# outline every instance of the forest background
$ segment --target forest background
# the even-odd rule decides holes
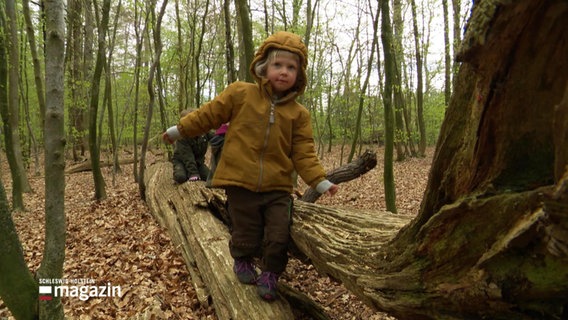
[[[282,29],[301,34],[309,49],[308,87],[301,101],[311,112],[320,156],[334,144],[351,146],[345,152],[346,161],[352,160],[358,145],[369,143],[383,144],[385,139],[384,89],[386,76],[377,24],[378,2],[364,1],[210,1],[102,1],[69,0],[66,7],[64,70],[66,151],[75,162],[84,159],[87,150],[107,150],[116,155],[119,148],[127,146],[133,149],[135,158],[144,140],[159,144],[159,139],[151,139],[177,121],[181,110],[198,107],[219,93],[228,83],[238,80],[251,81],[248,67],[254,48],[270,34]],[[470,4],[459,1],[396,1],[392,2],[392,30],[394,76],[389,79],[393,94],[396,159],[423,155],[425,146],[435,143],[451,91],[453,77],[457,66],[452,57],[458,47]],[[38,158],[43,138],[44,93],[45,23],[39,3],[8,0],[5,7],[9,90],[5,126],[19,129],[6,144],[21,144],[21,154],[26,165]]]
[[[441,1],[344,2],[338,1],[209,1],[96,1],[82,0],[33,2],[8,0],[1,4],[0,81],[4,144],[12,178],[12,211],[25,209],[22,193],[31,191],[25,168],[40,168],[40,152],[46,151],[46,169],[52,151],[57,156],[62,141],[56,133],[48,130],[46,118],[59,116],[50,107],[56,100],[52,94],[63,91],[64,154],[73,162],[90,161],[95,184],[94,199],[106,199],[105,183],[100,170],[101,157],[108,157],[115,171],[120,171],[119,149],[132,149],[134,163],[133,178],[140,183],[140,196],[144,197],[143,175],[145,155],[150,146],[160,146],[159,135],[169,125],[176,123],[181,110],[198,107],[219,93],[228,83],[239,80],[251,81],[248,70],[255,46],[276,30],[288,30],[301,35],[309,49],[308,87],[301,101],[311,111],[319,155],[323,157],[335,145],[341,145],[340,165],[351,160],[368,143],[395,147],[396,160],[424,156],[426,147],[435,143],[451,93],[452,83],[457,67],[452,57],[459,45],[469,3]],[[54,22],[50,20],[50,8],[64,12],[64,19]],[[61,78],[49,68],[52,63],[63,63],[64,73]],[[46,185],[47,198],[62,199],[48,191],[51,187]],[[389,12],[388,19],[379,19],[380,10]],[[385,168],[392,165],[392,157],[385,156]],[[49,51],[50,41],[54,41],[59,50]],[[39,269],[39,274],[54,274],[52,270]],[[46,171],[46,183],[62,180],[49,178]],[[53,208],[46,198],[46,211]]]

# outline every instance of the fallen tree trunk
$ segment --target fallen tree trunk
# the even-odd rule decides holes
[[[204,188],[202,182],[174,185],[171,180],[171,164],[164,162],[154,164],[148,168],[146,178],[147,201],[152,213],[162,226],[168,229],[174,243],[179,247],[188,266],[196,289],[202,293],[200,301],[205,304],[209,293],[220,319],[235,319],[234,312],[238,311],[247,315],[244,319],[290,319],[290,306],[283,299],[277,300],[283,305],[260,303],[255,291],[246,286],[237,283],[232,270],[232,259],[228,251],[229,234],[226,226],[222,221],[228,222],[225,207],[226,199],[222,190]],[[369,247],[379,247],[394,236],[399,229],[409,222],[410,218],[383,212],[369,212],[335,209],[296,200],[294,220],[292,227],[292,238],[303,255],[307,256],[319,270],[345,282],[352,278],[352,273],[339,271],[334,267],[347,264],[353,259],[364,261]],[[376,159],[367,152],[362,159]],[[362,164],[366,163],[369,171],[369,160],[356,162]],[[351,172],[362,172],[355,169],[350,164]],[[342,181],[349,181],[344,173]],[[357,178],[361,173],[356,173],[351,178]],[[232,285],[222,287],[230,281]],[[302,301],[309,305],[312,301]],[[292,299],[300,299],[297,295]]]
[[[146,171],[146,200],[154,216],[162,226],[167,229],[176,247],[180,250],[189,270],[194,286],[200,295],[200,303],[207,304],[209,295],[213,302],[213,306],[219,319],[293,319],[293,314],[289,305],[285,299],[279,299],[273,303],[262,303],[254,287],[240,284],[234,275],[232,269],[233,262],[228,249],[229,233],[225,225],[211,214],[201,190],[205,188],[203,182],[186,183],[178,185],[173,183],[172,178],[171,163],[165,162],[159,162],[149,167]]]
[[[65,172],[66,174],[79,173],[77,172],[91,171],[92,169],[92,164],[90,160],[86,159],[85,161],[77,164],[72,165],[67,168]],[[104,160],[100,162],[100,167],[109,167],[114,165],[114,161],[104,161]],[[134,163],[134,158],[129,158],[131,159],[120,159],[119,162],[120,165]]]

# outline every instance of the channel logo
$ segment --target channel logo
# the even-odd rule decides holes
[[[42,301],[47,301],[52,300],[52,287],[50,286],[39,286],[39,300]]]
[[[85,301],[91,298],[112,297],[122,297],[122,291],[120,286],[114,286],[109,282],[105,285],[95,285],[94,280],[90,279],[86,280],[68,279],[40,279],[39,284],[39,301],[49,301],[56,297],[75,297],[82,301]]]

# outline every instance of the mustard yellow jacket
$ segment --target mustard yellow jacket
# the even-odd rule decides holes
[[[182,136],[196,136],[217,128],[223,123],[230,122],[220,161],[212,181],[212,186],[218,187],[227,186],[239,186],[255,192],[262,192],[279,190],[293,192],[292,174],[295,169],[303,180],[314,189],[325,179],[325,172],[318,159],[315,150],[310,115],[307,109],[294,99],[305,89],[306,48],[296,35],[285,32],[280,32],[268,38],[259,49],[250,69],[258,83],[235,82],[231,84],[219,95],[193,112],[181,119],[177,127]],[[275,47],[301,54],[301,69],[298,74],[297,86],[281,99],[272,98],[271,88],[267,80],[256,75],[253,66],[265,57],[268,50]]]

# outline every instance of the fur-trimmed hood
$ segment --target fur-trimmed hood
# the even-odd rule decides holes
[[[250,71],[257,83],[262,84],[262,78],[256,74],[255,67],[258,63],[265,60],[271,49],[280,49],[289,51],[297,54],[300,58],[300,68],[295,85],[291,90],[297,92],[297,95],[301,95],[305,90],[307,83],[307,76],[306,72],[308,60],[308,51],[300,36],[286,31],[279,31],[268,37],[258,49],[253,60],[250,67]]]

